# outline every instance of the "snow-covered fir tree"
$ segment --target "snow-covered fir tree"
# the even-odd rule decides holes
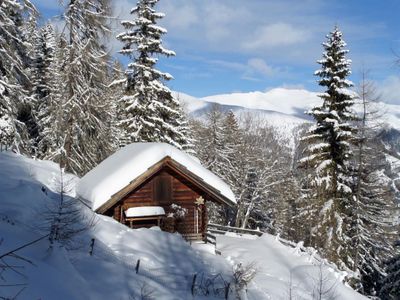
[[[226,171],[230,163],[228,155],[228,151],[225,146],[225,141],[224,122],[225,116],[218,104],[213,104],[210,109],[206,116],[206,131],[202,134],[203,138],[203,152],[199,154],[204,164],[208,169],[217,174],[225,178]]]
[[[34,154],[40,158],[44,157],[50,147],[51,143],[55,142],[52,132],[55,131],[57,126],[55,121],[51,119],[51,115],[56,113],[55,109],[59,109],[60,95],[59,91],[62,85],[62,81],[60,77],[61,71],[60,67],[57,65],[60,55],[56,55],[57,50],[56,34],[53,26],[49,23],[36,32],[33,42],[33,57],[31,69],[31,74],[33,86],[33,93],[32,97],[34,100],[33,109],[37,123],[37,131],[36,138],[33,144],[34,148]]]
[[[378,138],[381,128],[379,121],[379,111],[376,107],[376,103],[379,99],[374,84],[366,79],[366,75],[364,72],[358,93],[361,110],[356,139],[357,143],[355,151],[355,181],[353,203],[352,237],[354,252],[354,270],[360,273],[359,291],[370,296],[376,296],[385,273],[384,264],[394,253],[393,244],[396,238],[398,226],[396,219],[398,209],[395,203],[395,198],[390,188],[391,180],[382,173],[386,166],[386,161],[382,143]]]
[[[65,128],[66,125],[64,107],[66,91],[65,78],[63,74],[63,70],[66,63],[65,50],[67,43],[65,37],[56,35],[52,26],[48,25],[42,29],[42,47],[47,49],[42,55],[43,64],[37,72],[42,73],[39,81],[41,85],[37,86],[36,97],[36,102],[39,134],[37,145],[37,156],[42,159],[52,160],[60,163],[65,156],[64,146]]]
[[[347,78],[351,73],[350,67],[351,61],[346,58],[348,51],[339,29],[336,25],[334,29],[327,37],[327,41],[323,43],[324,52],[322,59],[317,62],[322,66],[320,70],[316,71],[315,75],[319,77],[319,86],[326,88],[325,92],[319,95],[322,100],[322,105],[313,108],[308,113],[315,119],[316,123],[303,138],[303,142],[308,144],[305,150],[306,156],[300,160],[304,166],[315,169],[310,180],[313,187],[307,201],[312,201],[314,206],[308,218],[316,221],[311,231],[311,244],[321,250],[326,257],[344,267],[351,267],[351,250],[350,235],[352,187],[352,175],[350,163],[353,154],[351,149],[355,128],[352,122],[357,119],[352,110],[354,102],[354,94],[348,89],[354,85]]]
[[[123,90],[125,82],[125,79],[122,79],[124,74],[123,67],[121,63],[117,60],[115,60],[112,65],[109,71],[109,76],[111,79],[106,92],[106,98],[113,100],[109,104],[110,114],[111,118],[108,119],[109,136],[115,137],[111,143],[111,149],[118,149],[120,144],[125,144],[121,139],[123,136],[121,129],[118,125],[120,121],[124,119],[124,113],[123,109],[119,105],[119,100],[123,95]]]
[[[125,143],[138,142],[165,142],[184,150],[187,139],[180,130],[182,119],[179,101],[173,97],[169,88],[163,83],[173,78],[170,74],[161,72],[155,68],[158,59],[157,56],[175,56],[174,52],[163,47],[161,38],[167,31],[156,24],[165,14],[154,11],[158,0],[139,0],[137,4],[130,12],[135,17],[131,20],[122,21],[125,31],[116,36],[124,45],[120,53],[128,56],[131,61],[126,71],[126,85],[125,94],[120,101],[126,118],[119,123],[124,135],[121,140]]]
[[[399,298],[400,294],[400,256],[399,254],[394,257],[386,262],[386,270],[385,270],[387,274],[382,283],[382,286],[380,290],[379,295],[380,299],[385,300],[394,300]],[[400,249],[400,240],[397,241],[395,246]]]
[[[29,152],[29,133],[26,124],[31,121],[30,115],[30,92],[31,84],[29,74],[26,70],[29,60],[28,49],[30,46],[26,39],[24,21],[34,16],[37,12],[35,8],[28,0],[23,1],[5,0],[0,2],[0,135],[1,143],[13,148],[15,151],[24,151]]]
[[[67,29],[67,44],[65,51],[66,63],[63,68],[65,87],[63,98],[64,123],[63,146],[61,150],[64,154],[61,162],[66,169],[77,174],[83,174],[93,168],[111,152],[114,138],[109,135],[109,124],[112,117],[110,107],[114,99],[107,98],[108,94],[106,93],[109,82],[108,73],[110,58],[105,50],[104,41],[109,32],[109,24],[110,7],[109,0],[71,0],[67,3],[64,15]]]
[[[181,105],[178,109],[179,115],[178,124],[178,129],[181,134],[180,136],[181,140],[178,139],[177,142],[182,146],[182,150],[189,154],[194,155],[196,155],[195,146],[195,139],[191,130],[189,119],[187,114]],[[177,100],[181,103],[178,96]]]
[[[227,179],[228,173],[226,172],[229,161],[226,149],[224,145],[225,138],[224,127],[224,123],[225,115],[218,104],[213,104],[207,113],[205,122],[193,122],[192,126],[195,125],[192,130],[195,132],[196,138],[195,144],[196,146],[196,153],[204,166],[222,178]],[[225,211],[223,207],[210,202],[207,207],[209,214],[210,221],[226,225],[229,221],[226,217]]]

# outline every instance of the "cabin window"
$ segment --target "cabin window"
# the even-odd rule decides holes
[[[161,174],[155,178],[154,183],[154,201],[161,203],[170,203],[172,200],[172,177],[167,174]]]

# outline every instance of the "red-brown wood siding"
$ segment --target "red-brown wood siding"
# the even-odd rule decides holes
[[[205,223],[207,219],[205,206],[198,208],[195,204],[196,199],[200,196],[206,197],[202,191],[198,190],[193,184],[172,170],[164,167],[162,170],[154,175],[140,186],[128,194],[104,214],[112,216],[117,220],[125,224],[124,215],[120,213],[130,207],[153,206],[162,206],[167,214],[171,211],[170,206],[174,203],[189,210],[184,220],[176,226],[176,230],[182,234],[189,234],[204,233],[205,229]],[[133,227],[150,227],[156,225],[149,222],[133,222]],[[173,231],[173,227],[168,223],[168,219],[164,219],[163,225],[163,229],[169,231]]]

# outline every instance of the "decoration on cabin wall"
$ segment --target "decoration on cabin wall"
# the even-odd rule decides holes
[[[204,205],[205,201],[203,197],[201,196],[200,195],[197,199],[196,197],[195,204],[199,210],[201,210],[201,206]]]
[[[170,205],[170,210],[168,214],[167,215],[168,218],[173,219],[174,232],[179,231],[180,227],[183,222],[185,218],[188,213],[188,209],[181,207],[181,206],[174,203]]]
[[[187,209],[180,206],[174,203],[170,205],[171,210],[168,214],[168,217],[171,217],[178,221],[180,221],[184,219],[188,212],[188,210]]]
[[[202,206],[204,205],[205,201],[203,197],[201,196],[199,196],[199,197],[195,199],[195,204],[197,209],[194,210],[194,217],[195,221],[194,228],[194,232],[199,233],[199,212],[202,213]]]

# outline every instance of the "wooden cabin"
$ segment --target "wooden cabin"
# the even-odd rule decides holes
[[[178,232],[188,240],[204,240],[208,222],[207,211],[207,203],[212,202],[223,205],[235,206],[235,201],[232,191],[222,180],[201,165],[198,160],[167,144],[159,143],[135,143],[127,146],[108,158],[97,167],[82,178],[78,185],[77,194],[83,199],[92,203],[92,208],[98,213],[112,217],[119,222],[133,228],[158,226],[163,230],[169,232]],[[113,185],[111,189],[107,188],[107,184]],[[101,173],[107,178],[103,180]],[[122,181],[117,185],[114,181]],[[105,198],[102,192],[106,193]],[[97,199],[99,195],[101,199]]]

